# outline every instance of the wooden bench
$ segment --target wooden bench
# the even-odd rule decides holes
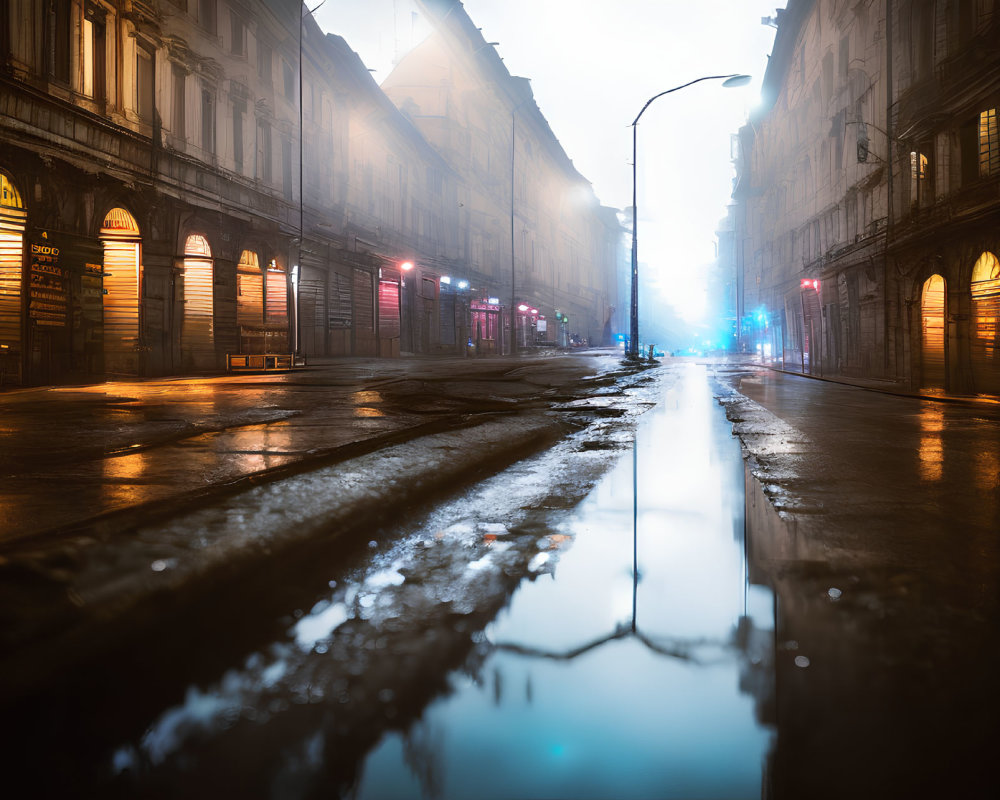
[[[227,354],[227,372],[259,372],[290,371],[296,366],[304,364],[304,359],[296,360],[294,354],[288,353],[277,353],[273,354]]]

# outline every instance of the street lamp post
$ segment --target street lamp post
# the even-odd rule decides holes
[[[517,111],[533,97],[529,96],[521,100],[511,111],[511,175],[510,198],[511,267],[511,294],[510,317],[511,355],[515,355],[517,350],[516,333],[517,310],[516,305],[516,273],[515,250],[515,159],[516,149],[515,126]]]
[[[631,360],[637,360],[639,355],[638,292],[637,197],[637,125],[640,118],[654,100],[702,81],[711,80],[724,80],[723,87],[730,88],[744,85],[752,79],[748,74],[727,74],[701,77],[657,94],[648,99],[631,125],[633,129],[633,176],[632,215],[631,282],[630,327],[629,346],[627,357]]]

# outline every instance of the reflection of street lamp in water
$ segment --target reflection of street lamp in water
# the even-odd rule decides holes
[[[570,661],[609,642],[634,636],[647,648],[657,654],[699,664],[703,663],[692,653],[697,647],[712,646],[724,647],[727,643],[717,640],[672,638],[665,641],[655,641],[637,628],[637,590],[639,578],[637,536],[638,504],[637,460],[637,443],[634,439],[632,448],[633,462],[633,558],[632,583],[632,612],[630,622],[621,622],[609,633],[564,651],[553,651],[506,642],[498,642],[493,646],[497,649],[522,655],[560,661]]]

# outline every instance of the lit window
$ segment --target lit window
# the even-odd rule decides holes
[[[83,93],[89,96],[93,96],[94,92],[94,25],[91,19],[85,19],[83,22],[83,58],[84,64]]]
[[[998,126],[997,109],[993,108],[981,113],[979,123],[979,173],[981,177],[996,175],[1000,174],[1000,132]]]
[[[102,20],[88,11],[82,26],[83,94],[100,101],[104,100],[106,76],[105,65],[106,58],[105,27]]]
[[[926,155],[917,151],[911,151],[910,155],[911,173],[911,184],[910,201],[912,206],[919,206],[922,202],[926,200],[926,183],[928,172],[928,159]]]

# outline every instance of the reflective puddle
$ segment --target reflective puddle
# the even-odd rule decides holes
[[[642,797],[759,797],[772,734],[756,710],[769,708],[774,691],[771,664],[774,610],[770,591],[748,585],[744,546],[744,474],[740,452],[699,368],[693,368],[641,422],[632,456],[623,459],[559,528],[571,542],[549,574],[521,585],[507,606],[482,634],[481,661],[448,677],[447,695],[431,703],[414,726],[386,735],[365,761],[357,789],[358,798],[429,797]],[[638,581],[633,581],[633,559],[638,561]]]
[[[409,530],[375,533],[366,551],[335,571],[319,565],[321,590],[308,589],[307,571],[268,574],[272,585],[302,582],[298,595],[315,598],[285,617],[239,615],[229,629],[217,623],[203,650],[178,655],[181,674],[199,673],[203,679],[144,702],[156,711],[130,710],[128,702],[102,709],[75,766],[67,760],[64,773],[74,786],[111,784],[129,796],[432,798],[760,798],[773,738],[774,603],[769,590],[749,585],[744,539],[744,471],[739,446],[711,392],[705,368],[691,365],[662,380],[658,405],[640,418],[634,446],[612,422],[599,421],[553,450],[514,466],[431,512]],[[259,632],[249,648],[228,642],[235,627]]]

